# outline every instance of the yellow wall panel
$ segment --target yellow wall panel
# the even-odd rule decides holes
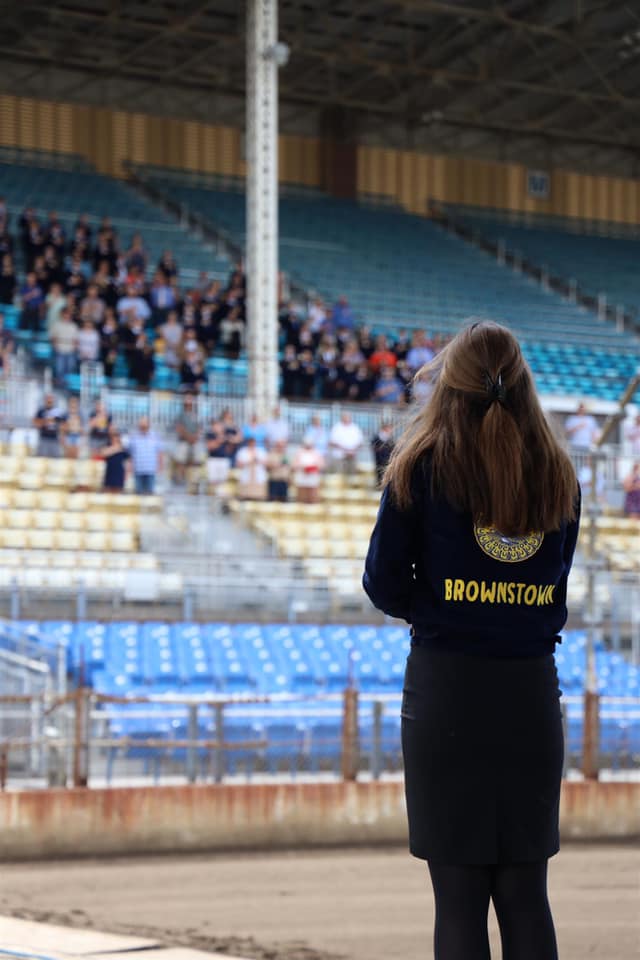
[[[74,128],[73,109],[72,104],[59,103],[54,104],[55,112],[55,150],[65,153],[69,153],[73,152],[73,132]]]
[[[122,165],[123,161],[128,159],[130,153],[129,144],[129,130],[128,115],[123,111],[113,111],[111,118],[111,130],[110,134],[111,148],[111,168],[117,175],[121,175],[123,170]]]
[[[18,117],[18,98],[10,95],[0,95],[0,143],[5,146],[14,146],[19,142],[17,115]]]
[[[36,118],[35,101],[31,99],[22,97],[18,101],[17,107],[18,135],[17,145],[27,149],[34,149],[38,147],[38,141],[36,125]]]
[[[34,107],[35,125],[37,144],[39,149],[51,151],[55,150],[55,130],[56,118],[54,108],[54,104],[48,101],[34,101]]]

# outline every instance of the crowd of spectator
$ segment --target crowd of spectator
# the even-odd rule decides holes
[[[317,298],[305,312],[287,304],[279,314],[282,395],[289,398],[352,401],[370,401],[393,405],[409,402],[421,386],[412,381],[418,370],[435,356],[445,343],[441,336],[430,338],[425,331],[419,330],[410,333],[405,329],[399,329],[393,341],[383,334],[373,336],[368,326],[357,326],[354,314],[346,298],[341,297],[332,309]]]
[[[206,360],[214,353],[234,361],[247,346],[246,311],[246,278],[240,265],[233,269],[225,284],[203,273],[192,289],[182,290],[179,284],[179,267],[171,251],[166,249],[157,263],[151,263],[142,235],[136,232],[125,249],[108,215],[94,229],[87,214],[80,215],[68,235],[55,210],[42,220],[30,206],[24,209],[11,233],[7,205],[0,197],[0,312],[3,304],[20,303],[20,328],[38,334],[46,333],[52,345],[54,376],[57,387],[64,387],[67,376],[77,372],[82,361],[101,361],[107,379],[119,372],[140,389],[149,389],[161,355],[165,366],[177,373],[181,390],[198,393],[207,387]],[[288,398],[363,401],[400,404],[412,399],[412,379],[417,370],[437,352],[444,342],[421,331],[400,330],[392,343],[385,335],[374,336],[366,326],[357,326],[352,306],[342,296],[332,308],[317,299],[305,306],[282,301],[279,314],[279,341],[282,395]],[[14,347],[13,339],[4,339],[0,325],[0,364]],[[26,278],[20,283],[15,268],[15,254],[20,249]]]
[[[91,457],[103,460],[105,465],[103,487],[110,492],[123,491],[129,474],[138,494],[154,494],[157,479],[167,465],[173,483],[191,488],[194,477],[205,482],[210,493],[227,498],[230,472],[234,467],[238,475],[236,494],[240,499],[265,499],[287,501],[292,480],[300,502],[317,502],[322,475],[328,470],[354,475],[361,454],[368,444],[375,464],[378,486],[393,448],[393,426],[384,422],[373,438],[367,438],[347,410],[330,429],[325,428],[319,415],[313,414],[299,442],[293,442],[289,424],[278,407],[265,423],[254,415],[244,424],[238,424],[228,407],[204,426],[197,416],[194,394],[185,394],[170,436],[162,439],[152,428],[148,416],[141,417],[134,430],[124,434],[115,424],[103,401],[98,400],[84,416],[77,398],[72,395],[63,406],[52,393],[46,395],[32,421],[38,435],[37,455],[47,457]]]
[[[203,273],[194,287],[183,292],[178,283],[179,267],[171,251],[166,249],[157,263],[152,265],[141,234],[135,232],[127,249],[123,249],[109,216],[103,217],[95,232],[86,214],[80,215],[69,236],[54,210],[43,223],[29,206],[18,218],[15,234],[10,231],[9,216],[5,202],[0,197],[0,306],[14,303],[18,296],[21,309],[19,325],[22,330],[47,334],[53,348],[54,374],[57,386],[64,386],[66,374],[75,373],[82,361],[101,361],[107,378],[113,375],[119,355],[125,360],[126,376],[142,389],[149,388],[156,368],[156,358],[161,353],[167,366],[177,371],[184,389],[198,390],[206,383],[205,360],[216,349],[232,360],[238,357],[245,341],[245,277],[241,267],[232,271],[225,285]],[[25,282],[19,283],[15,266],[15,254],[19,246],[25,268]]]

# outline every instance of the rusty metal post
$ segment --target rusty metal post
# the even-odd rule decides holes
[[[89,780],[89,736],[90,714],[89,709],[91,690],[80,685],[76,690],[74,700],[75,711],[73,759],[73,787],[87,787]]]
[[[349,686],[344,690],[343,703],[342,748],[342,779],[356,781],[359,767],[358,721],[358,692],[355,687]]]
[[[382,720],[384,709],[384,705],[382,701],[376,700],[373,705],[372,747],[371,764],[371,775],[374,780],[378,780],[382,769]]]
[[[588,689],[584,693],[584,725],[583,748],[583,775],[585,779],[597,780],[599,775],[599,694]]]
[[[224,777],[225,769],[225,757],[223,745],[224,741],[224,703],[216,703],[214,708],[215,712],[215,732],[218,745],[215,750],[214,759],[214,779],[216,783],[221,783]]]
[[[197,765],[198,751],[196,747],[192,745],[187,748],[186,762],[188,783],[195,783],[197,778]],[[192,743],[198,739],[199,732],[198,727],[198,704],[190,704],[188,715],[188,730],[187,737]]]

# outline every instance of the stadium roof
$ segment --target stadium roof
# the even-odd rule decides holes
[[[517,152],[574,151],[596,162],[624,162],[627,172],[636,173],[640,150],[640,7],[636,0],[501,0],[279,0],[280,38],[290,46],[290,60],[281,72],[282,129],[317,134],[321,115],[327,110],[361,138],[400,146],[477,152],[512,159]],[[182,2],[98,0],[58,3],[6,0],[0,49],[3,65],[0,87],[6,92],[88,102],[239,125],[243,117],[245,25],[245,0],[186,0]]]

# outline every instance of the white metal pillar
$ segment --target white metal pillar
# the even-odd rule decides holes
[[[277,402],[279,373],[277,357],[278,213],[278,115],[277,0],[247,0],[247,83],[246,128],[247,188],[246,197],[246,261],[248,328],[249,399],[255,413],[265,417]]]

